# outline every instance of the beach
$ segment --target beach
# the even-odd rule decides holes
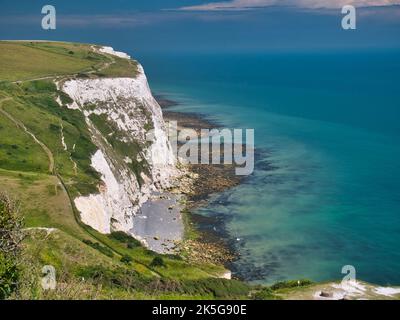
[[[184,165],[179,164],[182,175],[175,182],[171,189],[162,193],[154,192],[146,203],[142,206],[140,211],[134,218],[134,226],[129,232],[151,250],[163,254],[183,254],[192,262],[202,263],[207,262],[221,264],[227,266],[237,257],[234,247],[230,245],[231,240],[224,230],[224,220],[217,218],[209,218],[193,213],[196,209],[207,205],[210,197],[240,184],[243,178],[236,175],[234,166],[221,164],[217,165],[189,164]],[[200,115],[182,112],[168,111],[169,107],[177,106],[177,102],[155,95],[158,102],[163,110],[163,117],[166,122],[173,121],[177,122],[179,130],[186,128],[194,129],[198,132],[202,129],[215,129],[221,126],[208,120]]]
[[[186,236],[180,247],[192,262],[206,262],[222,264],[228,267],[232,266],[232,262],[237,258],[237,253],[232,245],[233,240],[225,230],[225,221],[219,217],[207,217],[194,213],[198,209],[208,205],[211,198],[240,184],[244,178],[236,175],[234,165],[224,164],[190,164],[185,167],[190,173],[190,177],[186,184],[181,185],[178,192],[184,194],[185,198],[185,205],[182,211],[183,217],[185,221],[186,235],[194,231],[195,236]],[[179,129],[187,128],[196,130],[198,133],[202,129],[216,129],[221,128],[221,124],[206,119],[202,115],[186,112],[175,112],[167,109],[179,104],[162,96],[157,96],[158,101],[163,110],[163,116],[165,121],[176,121]],[[224,155],[222,149],[221,151],[221,159]]]
[[[183,239],[184,229],[181,212],[183,208],[182,204],[180,202],[182,196],[166,192],[164,193],[154,193],[147,202],[142,205],[140,213],[134,217],[133,223],[133,227],[130,232],[135,235],[135,237],[143,242],[149,249],[158,253],[171,254],[175,254],[176,252],[178,242]]]

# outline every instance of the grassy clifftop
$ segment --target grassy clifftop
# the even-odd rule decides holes
[[[60,105],[55,101],[59,97],[62,104],[71,102],[69,97],[58,91],[54,82],[76,77],[92,78],[103,77],[134,77],[137,70],[137,62],[101,53],[90,45],[55,42],[7,42],[0,42],[0,192],[6,192],[20,202],[20,209],[24,217],[27,236],[23,244],[20,297],[25,298],[229,298],[246,298],[250,290],[249,286],[241,282],[217,279],[223,272],[223,267],[209,264],[192,264],[176,256],[160,256],[142,247],[135,239],[119,234],[103,235],[82,223],[71,199],[75,195],[96,192],[99,175],[90,167],[90,158],[96,149],[80,110],[72,110]],[[53,292],[44,292],[40,287],[41,269],[45,265],[55,266],[60,286]],[[75,145],[73,150],[66,150],[63,141],[69,146]]]
[[[77,46],[71,45],[54,44],[50,45],[46,43],[25,43],[1,42],[0,59],[2,66],[0,73],[0,79],[9,81],[26,80],[33,78],[46,76],[67,74],[89,69],[97,63],[101,62],[101,57],[94,55],[84,57],[85,51],[82,45]]]
[[[0,76],[0,80],[11,81],[24,81],[33,79],[50,78],[57,76],[91,73],[101,76],[133,76],[136,71],[136,62],[96,52],[91,48],[95,46],[76,43],[54,42],[20,42],[0,41],[0,61],[1,65]]]
[[[65,108],[72,100],[57,88],[54,81],[77,78],[136,77],[137,62],[101,53],[92,45],[57,42],[22,42],[0,41],[0,194],[5,192],[20,203],[19,208],[25,220],[25,238],[18,264],[19,290],[11,294],[10,298],[39,299],[257,299],[314,299],[322,291],[333,292],[338,284],[313,284],[308,281],[293,281],[277,284],[271,287],[251,286],[243,282],[218,278],[224,271],[223,266],[187,261],[178,256],[161,256],[142,247],[138,241],[122,233],[101,234],[82,223],[71,197],[96,191],[100,176],[90,167],[90,158],[96,149],[81,111]],[[56,290],[44,291],[41,286],[42,268],[46,265],[55,266],[58,284]],[[400,295],[382,296],[377,288],[364,283],[365,290],[360,297],[375,298],[396,298]],[[3,262],[4,256],[0,246],[0,295],[10,267]],[[98,118],[92,120],[105,137],[111,129],[102,119]],[[0,217],[4,207],[0,202]],[[64,143],[74,148],[66,149]]]

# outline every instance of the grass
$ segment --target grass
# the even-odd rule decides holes
[[[48,234],[37,229],[31,230],[25,242],[25,253],[29,261],[28,266],[34,270],[26,270],[26,281],[29,285],[24,293],[31,298],[72,297],[87,298],[91,297],[148,298],[235,298],[246,296],[248,289],[247,285],[216,279],[223,271],[224,267],[207,264],[191,264],[176,256],[161,256],[144,248],[138,241],[125,234],[116,232],[106,236],[83,224],[71,198],[96,192],[100,175],[92,169],[90,157],[97,149],[91,139],[91,134],[81,112],[57,105],[56,98],[60,97],[63,105],[72,102],[68,96],[58,91],[51,79],[20,81],[55,75],[78,73],[87,77],[131,76],[137,73],[137,62],[95,53],[88,45],[44,42],[0,42],[0,99],[9,98],[0,105],[10,116],[24,124],[27,129],[50,150],[55,162],[55,175],[48,172],[49,157],[33,138],[0,112],[0,189],[8,192],[19,200],[27,228],[56,228],[55,232]],[[104,118],[95,117],[91,119],[102,134],[107,137],[113,153],[121,162],[127,156],[134,160],[130,165],[133,172],[139,177],[141,172],[147,170],[146,164],[135,160],[144,146],[136,143],[122,143],[118,130]],[[39,277],[41,266],[47,264],[53,265],[67,287],[81,288],[80,293],[73,289],[63,292],[55,292],[52,297],[30,282],[30,276]],[[87,282],[80,280],[84,273],[88,278]],[[62,135],[67,146],[66,151],[61,141]],[[153,262],[163,260],[162,264]]]
[[[114,76],[123,77],[134,77],[137,75],[138,71],[138,65],[136,61],[129,60],[121,58],[115,57],[113,57],[115,63],[112,64],[107,68],[101,71],[98,75],[102,77],[116,77]]]
[[[19,170],[27,172],[33,171],[34,172],[40,172],[45,173],[48,169],[48,158],[43,152],[40,146],[35,143],[30,136],[18,129],[14,123],[2,114],[0,114],[0,168],[11,170]]]
[[[75,222],[69,200],[62,188],[60,188],[58,178],[47,174],[12,171],[0,169],[0,188],[12,195],[19,200],[21,208],[21,213],[24,214],[26,227],[52,227],[57,228],[79,239],[88,237]]]
[[[12,93],[13,99],[3,103],[3,109],[15,118],[24,123],[29,130],[50,149],[54,156],[57,170],[67,181],[75,195],[92,193],[97,191],[96,185],[98,184],[99,176],[92,168],[90,158],[98,148],[91,142],[91,136],[86,125],[83,115],[80,111],[61,108],[55,101],[57,90],[54,84],[48,80],[40,80],[19,84],[8,85],[7,92]],[[23,155],[14,159],[16,151],[8,157],[13,157],[13,161],[7,161],[8,165],[14,170],[26,170]],[[43,152],[37,154],[42,154],[33,165],[40,165],[44,167]],[[18,128],[14,128],[10,133],[11,136],[24,134]],[[66,145],[69,146],[69,150],[64,150],[61,139],[63,133]],[[25,139],[30,139],[30,144],[36,144],[27,134]],[[75,170],[74,162],[77,166],[77,170]],[[31,155],[36,157],[36,153]],[[71,148],[75,145],[75,149]]]
[[[51,79],[36,79],[51,76],[66,76],[89,78],[100,77],[134,77],[139,70],[136,62],[96,53],[89,45],[57,42],[20,42],[0,41],[0,99],[11,98],[1,103],[1,107],[14,118],[19,120],[41,141],[50,149],[55,161],[57,176],[48,172],[49,158],[33,138],[0,112],[0,190],[7,192],[19,200],[28,235],[24,241],[23,278],[19,294],[13,298],[28,299],[266,299],[312,299],[315,292],[332,289],[331,284],[313,284],[308,281],[290,281],[278,283],[270,287],[251,286],[241,281],[218,279],[225,269],[221,266],[210,264],[197,264],[189,263],[179,256],[160,255],[146,249],[136,240],[121,232],[104,235],[83,224],[71,198],[96,192],[100,176],[90,167],[90,157],[97,149],[91,140],[91,135],[81,112],[59,106],[56,102],[56,97],[60,97],[63,105],[71,102],[70,96],[58,91]],[[102,136],[107,136],[116,156],[123,159],[126,155],[135,160],[143,145],[120,143],[118,130],[103,117],[91,117]],[[44,265],[53,265],[56,269],[58,285],[55,291],[43,291],[40,285],[41,270]],[[195,239],[198,235],[192,227],[189,214],[185,212],[183,216],[186,227],[186,238]],[[131,169],[139,176],[147,167],[133,161]],[[368,285],[368,298],[383,298],[374,293],[374,287]],[[61,142],[62,134],[68,147],[66,151]],[[51,232],[37,228],[55,228]],[[145,129],[150,130],[151,126],[146,124]],[[95,106],[85,106],[89,110]]]
[[[58,186],[58,182],[55,177],[44,174],[39,174],[12,172],[4,170],[0,170],[0,176],[1,186],[21,201],[21,212],[25,215],[26,227],[41,227],[56,228],[79,241],[85,240],[90,240],[91,244],[81,242],[85,246],[92,247],[104,254],[98,246],[92,244],[101,242],[113,251],[121,254],[115,257],[115,262],[119,261],[120,257],[124,255],[131,257],[133,261],[132,268],[139,270],[142,274],[154,275],[150,270],[167,278],[174,279],[195,279],[206,278],[213,274],[217,275],[221,272],[221,268],[211,266],[207,269],[200,266],[194,266],[187,263],[174,257],[162,257],[167,267],[159,268],[149,268],[154,258],[157,254],[142,247],[137,241],[128,236],[123,237],[118,233],[114,233],[110,235],[103,235],[92,229],[95,239],[91,238],[76,222],[66,194]],[[129,243],[134,243],[134,246],[128,246]]]
[[[78,45],[76,47],[72,44],[58,43],[22,42],[6,42],[0,41],[0,59],[1,63],[0,74],[0,79],[9,81],[26,80],[36,78],[58,75],[63,75],[81,72],[85,70],[89,70],[99,64],[99,62],[105,59],[98,55],[99,59],[91,59],[92,55],[89,55],[89,48]],[[68,54],[69,50],[74,50],[75,54]]]
[[[193,280],[178,278],[162,278],[151,273],[147,273],[131,264],[122,262],[113,257],[103,254],[96,246],[88,245],[82,242],[60,230],[56,230],[49,233],[44,230],[30,230],[24,244],[25,260],[23,272],[24,279],[20,298],[27,299],[48,299],[52,298],[73,299],[113,298],[120,299],[247,299],[250,291],[251,287],[241,282],[207,277],[201,279]],[[43,265],[51,265],[55,267],[57,279],[60,284],[54,292],[44,292],[39,285],[40,271]],[[73,290],[74,286],[80,290]]]

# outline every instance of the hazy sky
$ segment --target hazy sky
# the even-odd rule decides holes
[[[60,0],[45,1],[31,0],[0,0],[0,39],[48,39],[110,44],[121,49],[135,51],[208,51],[301,50],[335,50],[367,48],[400,48],[400,0],[237,0],[223,1],[201,0],[120,0],[107,1],[91,0],[74,1]],[[354,4],[357,9],[357,30],[344,31],[341,27],[341,7],[346,4]],[[41,7],[46,4],[54,5],[57,11],[57,29],[50,31],[41,30]]]

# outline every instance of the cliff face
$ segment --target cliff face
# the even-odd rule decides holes
[[[133,226],[133,218],[138,212],[143,203],[147,201],[153,191],[160,191],[171,186],[171,181],[179,174],[175,167],[176,161],[167,138],[166,130],[160,107],[152,95],[142,66],[138,65],[137,74],[134,78],[74,79],[58,85],[74,101],[67,107],[81,110],[85,116],[86,122],[92,135],[92,140],[99,149],[91,158],[92,166],[101,176],[101,182],[98,187],[98,193],[87,196],[80,196],[75,199],[76,208],[81,212],[82,221],[102,233],[108,233],[115,230],[128,232]],[[108,48],[107,53],[113,54]]]

